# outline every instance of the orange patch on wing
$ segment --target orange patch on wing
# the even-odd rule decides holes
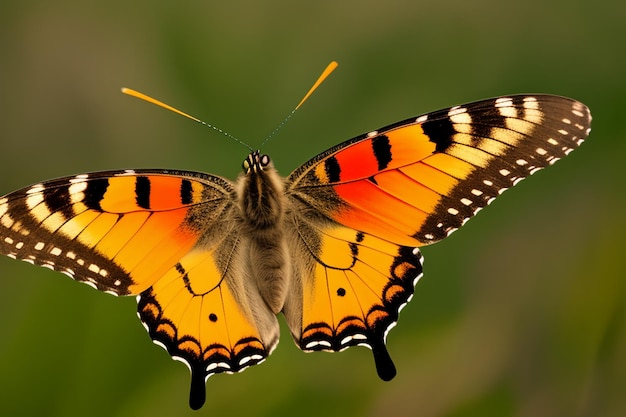
[[[180,260],[181,265],[188,274],[187,278],[190,286],[195,293],[204,294],[210,292],[221,284],[223,277],[223,273],[218,267],[213,256],[212,252],[203,250],[191,251]]]
[[[420,160],[432,154],[436,148],[436,144],[430,140],[428,136],[424,134],[421,124],[414,124],[401,127],[386,133],[392,146],[391,150],[393,154],[393,160],[389,167],[400,167]]]
[[[251,323],[251,318],[245,315],[240,308],[238,303],[226,283],[223,282],[219,287],[205,295],[202,300],[201,329],[200,339],[203,346],[211,345],[216,343],[221,344],[232,350],[241,339],[252,337],[261,338],[255,326]],[[215,321],[211,320],[213,316]]]
[[[228,351],[235,351],[240,340],[249,337],[260,337],[250,318],[241,309],[218,268],[211,254],[207,252],[193,251],[179,261],[186,274],[182,275],[175,267],[171,269],[153,285],[153,295],[161,306],[164,318],[174,323],[177,329],[179,339],[187,335],[194,337],[205,350],[211,347],[204,355],[208,357],[218,351],[228,357]]]
[[[155,176],[149,176],[150,182],[150,206],[151,210],[165,210],[180,206],[181,204],[181,179],[169,177]]]
[[[392,169],[416,162],[432,154],[435,149],[435,145],[423,132],[421,126],[416,124],[402,127],[385,133],[390,145],[391,160],[387,162],[386,169]],[[379,163],[373,149],[373,141],[377,139],[375,137],[351,145],[340,151],[335,155],[340,167],[340,182],[352,181],[369,177],[379,172]],[[319,167],[316,173],[324,184],[325,172],[321,177]]]
[[[390,270],[397,252],[397,246],[372,236],[362,235],[357,239],[357,231],[343,227],[323,229],[319,257],[320,261],[317,265],[313,277],[305,281],[305,295],[303,305],[303,322],[305,327],[313,323],[325,323],[339,333],[352,324],[363,328],[365,323],[377,320],[376,316],[370,314],[375,306],[381,306],[384,289],[389,282]],[[324,327],[312,329],[313,333],[323,331]]]
[[[63,225],[58,229],[58,234],[59,233],[70,239],[73,239],[81,233],[90,222],[97,218],[100,213],[93,210],[85,210],[78,214],[74,217],[69,220]]]
[[[391,224],[385,224],[377,217],[368,212],[352,208],[350,208],[343,211],[335,213],[333,217],[340,223],[388,241],[404,246],[416,247],[422,244],[409,235],[406,230],[398,228]]]
[[[150,179],[150,206],[151,210],[167,210],[182,206],[181,195],[182,179],[174,177],[152,175],[147,177]],[[192,200],[196,202],[201,200],[202,186],[196,182],[189,182],[192,186]]]
[[[114,214],[101,213],[88,224],[84,228],[78,235],[76,238],[87,247],[92,248],[112,229],[119,216]]]
[[[135,196],[136,180],[136,176],[120,176],[118,177],[109,178],[107,188],[100,203],[102,210],[113,213],[127,213],[141,209],[136,203],[135,198],[129,198],[129,196]]]
[[[425,163],[421,162],[409,165],[400,169],[400,171],[416,181],[433,190],[440,195],[448,195],[451,191],[459,182],[457,178],[441,170],[436,168],[436,164],[430,166]],[[435,159],[433,154],[428,160]]]
[[[350,207],[337,214],[337,219],[342,223],[359,230],[384,238],[391,239],[396,233],[392,232],[379,234],[381,228],[386,229],[391,226],[405,236],[409,236],[416,232],[427,217],[428,213],[419,209],[400,199],[395,197],[369,181],[360,181],[352,183],[335,185],[334,190]],[[366,212],[372,216],[371,221],[366,221],[362,218],[358,219],[350,218],[358,211]]]
[[[464,179],[476,168],[471,164],[453,156],[442,153],[438,153],[424,159],[423,163],[424,163],[457,179]]]
[[[425,213],[432,212],[441,199],[441,195],[421,183],[417,180],[410,177],[397,170],[393,170],[383,172],[375,176],[378,187],[397,198]]]
[[[150,215],[150,212],[137,212],[130,214],[122,215],[114,226],[110,230],[97,244],[95,248],[102,254],[110,258],[114,258],[117,254],[143,225]]]
[[[366,140],[349,146],[337,154],[336,158],[339,164],[341,172],[340,177],[340,181],[351,181],[355,179],[367,178],[378,171],[378,163],[373,152],[371,140]]]
[[[111,256],[113,261],[130,273],[132,279],[138,284],[131,289],[132,292],[143,291],[164,274],[163,268],[171,267],[186,252],[197,242],[197,235],[189,229],[185,228],[183,224],[187,210],[180,209],[173,211],[151,213],[148,217],[143,213],[131,213],[124,215],[120,221],[127,229],[113,227],[110,239],[103,239],[103,254]]]
[[[103,210],[114,213],[126,213],[145,209],[137,205],[136,200],[127,196],[136,196],[136,192],[137,176],[118,176],[109,179],[109,184],[106,192],[100,204]],[[150,193],[149,198],[151,211],[160,211],[177,209],[184,206],[181,200],[181,195],[182,179],[177,177],[154,175],[146,175],[150,182]],[[199,183],[191,181],[192,191],[192,200],[195,202],[201,200],[202,187]]]

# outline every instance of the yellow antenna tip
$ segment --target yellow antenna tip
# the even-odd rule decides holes
[[[295,108],[294,111],[298,109],[309,97],[330,74],[337,68],[338,64],[336,61],[331,61],[325,69],[311,88],[300,102]]]
[[[121,92],[127,95],[140,99],[158,106],[178,114],[200,123],[204,123],[201,120],[173,107],[140,92],[129,88],[125,87],[121,88]]]

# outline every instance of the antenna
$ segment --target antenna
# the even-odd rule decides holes
[[[121,90],[121,92],[128,95],[145,101],[156,105],[165,109],[173,112],[199,123],[216,131],[233,140],[249,149],[251,152],[254,149],[244,142],[225,131],[215,126],[205,122],[180,110],[175,108],[156,99],[135,90],[129,88],[123,87]]]
[[[205,122],[176,108],[173,107],[145,94],[129,88],[123,87],[120,91],[125,94],[148,102],[178,114],[210,128],[218,132],[244,146],[253,152],[253,148],[244,142],[225,131],[215,126]],[[332,61],[325,69],[304,97],[282,122],[265,139],[262,143],[261,147],[271,139],[286,123],[300,107],[338,65],[335,61]]]
[[[263,141],[260,147],[261,148],[280,130],[312,94],[331,73],[335,70],[338,65],[338,63],[334,61],[330,62],[311,88],[309,90],[298,104],[287,116]]]

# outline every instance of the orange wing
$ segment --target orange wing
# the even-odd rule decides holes
[[[291,246],[294,265],[295,289],[287,298],[283,311],[293,336],[300,348],[306,351],[340,351],[355,345],[363,345],[372,349],[378,374],[382,380],[391,380],[397,372],[385,346],[387,332],[397,323],[399,311],[412,298],[414,287],[422,274],[422,257],[418,249],[397,245],[375,236],[347,227],[326,222],[318,222],[313,216],[309,218],[294,216],[292,225],[297,234],[291,240],[298,243]]]
[[[275,316],[264,306],[258,294],[245,290],[242,279],[246,269],[233,267],[236,260],[241,257],[239,233],[233,219],[233,188],[230,182],[215,176],[188,172],[144,170],[94,173],[40,183],[0,198],[0,253],[58,271],[103,291],[118,295],[138,295],[139,314],[153,340],[164,347],[174,358],[183,360],[192,371],[191,407],[198,408],[204,403],[206,377],[219,372],[236,372],[264,360],[277,343],[278,325]]]
[[[379,375],[382,379],[391,379],[396,373],[385,347],[385,335],[396,322],[399,309],[411,298],[414,284],[421,275],[421,256],[416,248],[443,239],[504,191],[527,176],[565,156],[579,145],[588,135],[591,119],[589,110],[580,102],[556,96],[537,95],[502,97],[454,107],[397,123],[347,141],[321,154],[292,173],[287,183],[287,193],[298,214],[291,219],[295,239],[301,243],[293,248],[294,256],[309,259],[298,268],[302,278],[297,293],[302,300],[287,299],[285,314],[293,335],[303,350],[340,350],[355,344],[362,344],[373,349]]]

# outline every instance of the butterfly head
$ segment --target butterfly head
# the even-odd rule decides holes
[[[244,174],[257,173],[264,170],[267,167],[271,165],[271,161],[269,156],[265,154],[260,154],[260,151],[257,150],[250,153],[247,157],[243,162],[242,166]]]

